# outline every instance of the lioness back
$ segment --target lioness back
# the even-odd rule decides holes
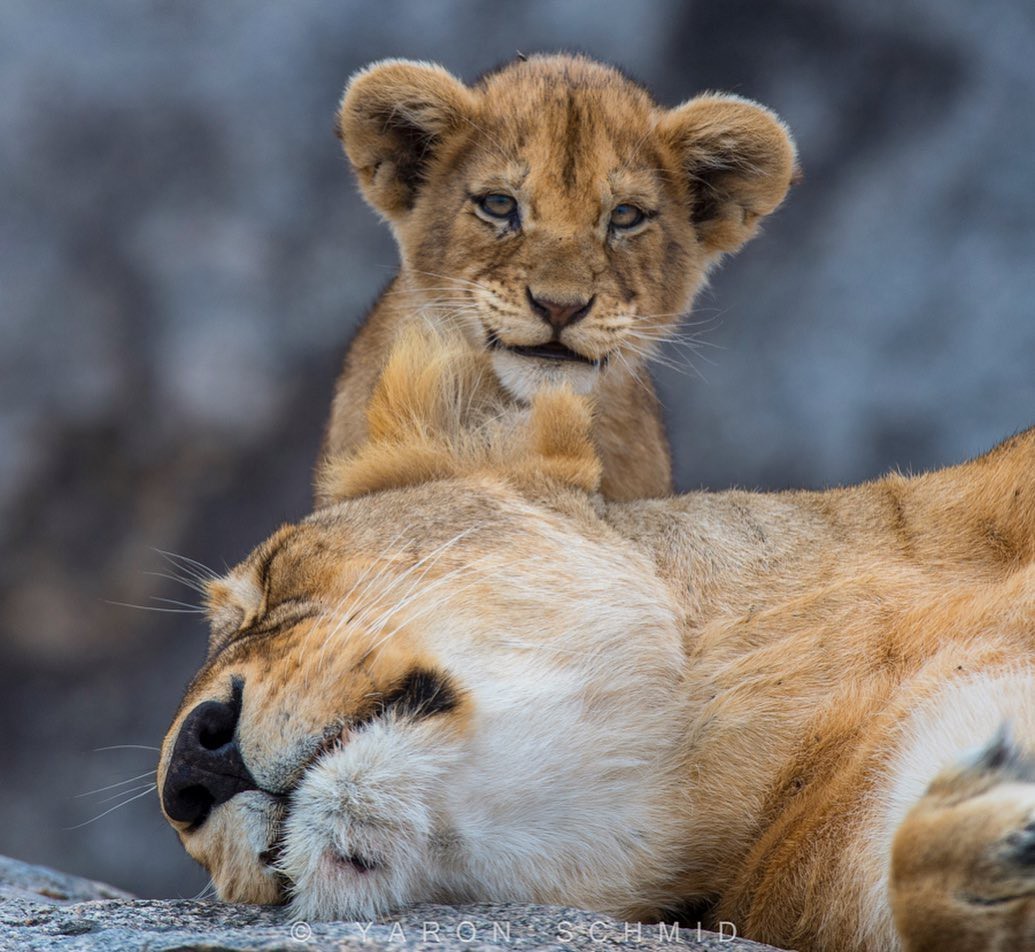
[[[784,198],[795,170],[795,149],[782,123],[769,110],[734,96],[702,95],[674,109],[660,108],[643,88],[611,67],[577,56],[535,56],[513,62],[469,87],[437,65],[387,60],[358,73],[348,85],[339,114],[339,132],[366,199],[389,223],[400,247],[400,273],[374,307],[350,349],[338,382],[323,453],[333,457],[356,448],[366,436],[363,410],[400,326],[413,319],[458,327],[470,347],[490,353],[501,405],[525,404],[543,385],[562,382],[597,398],[593,439],[604,465],[602,493],[614,499],[664,495],[671,489],[671,464],[660,408],[644,363],[676,328],[710,269],[722,255],[740,247]]]

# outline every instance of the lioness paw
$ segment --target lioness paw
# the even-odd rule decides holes
[[[890,894],[896,924],[907,950],[937,949],[941,952],[953,950],[1035,949],[1035,762],[1002,728],[997,736],[975,755],[940,773],[897,831],[893,847]]]

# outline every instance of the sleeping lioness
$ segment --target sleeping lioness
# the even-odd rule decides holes
[[[207,867],[222,899],[290,904],[299,918],[368,918],[410,903],[515,900],[578,906],[638,918],[670,917],[689,905],[755,939],[803,950],[1022,950],[1035,945],[1035,429],[1014,437],[977,460],[938,472],[825,492],[705,493],[634,503],[608,503],[597,492],[601,472],[587,401],[568,390],[541,391],[524,423],[484,418],[479,390],[495,383],[486,355],[408,335],[390,359],[368,409],[369,439],[356,455],[325,467],[320,489],[332,503],[296,525],[286,525],[207,591],[212,645],[164,741],[158,773],[163,808],[190,853]]]
[[[644,362],[676,328],[710,269],[722,255],[740,247],[785,197],[795,169],[795,149],[782,122],[767,109],[734,96],[704,94],[672,110],[659,107],[645,90],[611,67],[574,56],[535,56],[515,62],[468,87],[439,66],[395,60],[376,64],[353,77],[342,100],[337,127],[366,199],[390,224],[401,252],[401,271],[378,301],[349,350],[337,387],[323,452],[330,457],[358,447],[365,435],[364,407],[400,325],[414,318],[458,326],[473,350],[489,353],[499,389],[484,396],[498,406],[526,401],[544,383],[565,382],[578,392],[596,392],[598,411],[592,436],[604,466],[601,491],[609,498],[627,499],[668,494],[672,484],[670,458],[659,409]]]

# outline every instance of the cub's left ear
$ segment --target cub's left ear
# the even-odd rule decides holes
[[[450,135],[471,126],[469,117],[476,109],[476,97],[472,90],[441,67],[434,64],[401,60],[386,60],[374,64],[354,76],[347,87],[339,110],[337,132],[368,202],[390,220],[398,219],[411,209],[425,180],[429,165]]]
[[[697,97],[666,113],[658,125],[658,132],[677,154],[687,177],[693,203],[692,216],[703,244],[716,253],[735,251],[755,234],[762,219],[778,207],[799,175],[796,159],[796,148],[783,122],[771,111],[753,102],[736,96],[707,94]]]

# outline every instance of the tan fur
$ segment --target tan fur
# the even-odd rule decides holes
[[[317,623],[286,622],[260,644],[232,632],[214,635],[215,655],[195,680],[166,742],[159,772],[160,789],[178,724],[196,702],[223,694],[230,672],[247,677],[241,749],[269,789],[293,789],[306,739],[361,705],[366,692],[415,664],[442,665],[454,638],[464,704],[440,722],[442,751],[453,751],[446,796],[462,801],[462,737],[484,736],[484,691],[507,692],[512,682],[463,678],[463,669],[506,670],[508,637],[534,638],[547,669],[583,663],[587,706],[615,693],[615,705],[645,677],[657,695],[598,717],[628,748],[658,751],[633,788],[624,774],[586,776],[583,795],[609,791],[617,807],[636,791],[647,794],[638,836],[659,836],[641,856],[635,842],[572,866],[569,881],[551,880],[550,848],[539,854],[542,873],[527,878],[514,860],[510,882],[458,892],[440,886],[400,891],[384,902],[506,897],[589,905],[629,916],[662,917],[690,902],[705,901],[712,920],[733,920],[741,935],[803,950],[1035,949],[1035,557],[1035,430],[1020,434],[972,462],[916,477],[891,476],[864,485],[825,492],[690,494],[670,500],[610,504],[590,494],[589,406],[571,393],[540,395],[527,423],[508,422],[511,439],[465,412],[497,387],[473,355],[430,336],[404,336],[371,405],[372,440],[354,457],[324,469],[321,492],[340,501],[261,546],[217,591],[243,598],[238,621],[255,612],[257,566],[264,565],[270,601],[326,606]],[[226,856],[227,824],[241,793],[183,842],[210,869],[224,897],[268,902],[272,886],[257,862]],[[417,565],[448,543],[448,553],[412,583],[405,603],[362,581],[364,567]],[[339,893],[296,895],[307,914],[355,914],[348,882],[320,871],[312,883],[338,883]],[[372,618],[398,613],[400,634],[386,643],[379,673],[357,665],[378,638]],[[978,754],[965,749],[991,740],[1004,719],[1014,734]],[[638,604],[642,625],[618,619],[628,604]],[[301,869],[306,855],[297,831],[291,869]],[[237,828],[261,840],[265,829],[242,817]],[[535,706],[513,711],[517,723],[535,724]],[[533,799],[546,774],[527,781],[522,795]],[[629,864],[622,881],[607,879],[619,858]],[[681,661],[657,654],[665,643]],[[556,744],[576,729],[560,727]]]
[[[367,436],[364,408],[400,327],[414,319],[459,326],[471,350],[489,353],[506,403],[523,403],[543,385],[564,382],[597,396],[598,411],[592,435],[603,464],[602,493],[615,500],[659,496],[671,491],[671,466],[660,411],[644,362],[672,334],[710,269],[723,254],[737,250],[784,198],[795,171],[794,147],[782,123],[766,109],[734,96],[702,95],[670,111],[658,106],[643,89],[610,67],[577,56],[535,56],[515,62],[468,87],[439,66],[395,60],[375,64],[351,79],[339,113],[339,132],[365,198],[389,222],[399,245],[402,269],[375,306],[349,350],[337,387],[323,455],[333,459],[358,447]],[[526,298],[572,304],[594,300],[586,317],[558,331],[557,340],[599,366],[515,355],[507,347],[545,344],[555,334]],[[506,193],[519,201],[520,226],[512,227],[479,214],[474,199],[489,193]],[[653,216],[628,234],[608,229],[610,211],[620,203],[633,203]]]
[[[502,403],[486,354],[470,349],[458,335],[431,334],[419,327],[405,327],[383,370],[366,409],[366,425],[370,438],[354,455],[327,459],[317,473],[317,497],[328,501],[468,474],[481,469],[497,474],[518,455],[524,460],[510,470],[511,477],[522,481],[551,477],[594,493],[600,486],[602,465],[589,436],[592,425],[591,405],[565,389],[545,391],[528,412]],[[521,416],[529,418],[527,428],[516,425]]]

